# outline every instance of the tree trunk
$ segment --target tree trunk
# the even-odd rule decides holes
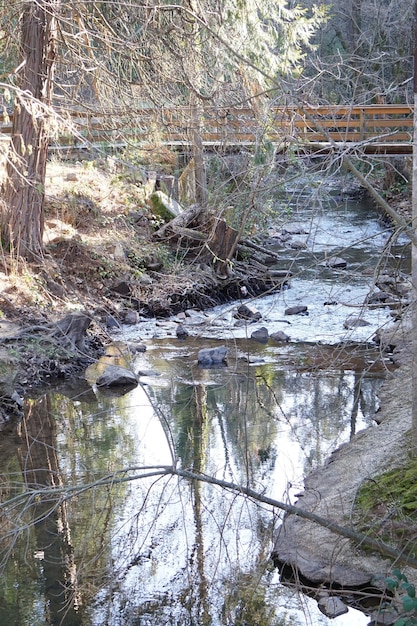
[[[44,187],[49,134],[48,123],[48,107],[51,103],[55,49],[55,17],[59,0],[39,0],[25,3],[21,23],[21,76],[20,91],[16,97],[13,120],[12,135],[3,190],[5,204],[2,217],[2,225],[3,237],[14,253],[28,258],[41,256],[42,252]]]
[[[347,16],[345,32],[345,37],[341,40],[345,39],[345,44],[348,48],[348,52],[352,53],[357,52],[357,50],[361,35],[361,0],[350,0],[345,6]]]
[[[59,494],[54,501],[52,493],[42,496],[42,489],[48,490],[62,487],[62,479],[58,459],[56,426],[50,406],[50,398],[45,396],[27,404],[24,418],[19,426],[18,432],[20,440],[19,457],[23,478],[27,488],[38,492],[33,505],[26,512],[29,520],[31,514],[35,529],[37,550],[43,555],[42,562],[44,593],[47,614],[49,618],[48,623],[63,626],[81,626],[81,617],[77,609],[80,603],[80,591],[78,587],[78,579],[66,502],[59,502]]]
[[[412,435],[413,453],[417,456],[417,246],[415,238],[412,241]],[[413,141],[413,162],[412,185],[412,227],[414,235],[417,235],[417,25],[417,0],[415,0],[414,9],[414,118]]]

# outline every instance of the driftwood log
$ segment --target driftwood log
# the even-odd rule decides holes
[[[9,343],[18,340],[23,340],[33,336],[36,332],[39,339],[46,340],[59,344],[66,349],[72,349],[83,350],[87,330],[91,323],[91,319],[86,313],[74,313],[66,316],[59,321],[53,324],[37,325],[29,326],[20,330],[15,334],[6,336],[0,340],[1,343]]]
[[[273,257],[278,260],[282,260],[279,254],[249,240],[243,240],[239,242],[238,247],[243,250],[247,248],[260,252],[266,256]]]
[[[154,233],[154,237],[158,239],[182,239],[186,242],[198,248],[200,261],[209,263],[213,265],[218,278],[225,279],[229,276],[229,263],[235,252],[238,241],[238,232],[229,226],[224,220],[217,217],[212,213],[199,206],[195,205],[171,220]]]

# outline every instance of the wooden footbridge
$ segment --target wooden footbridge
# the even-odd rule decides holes
[[[315,152],[322,153],[339,150],[377,155],[405,155],[413,153],[413,107],[408,105],[314,106],[305,107],[285,106],[270,107],[265,112],[249,107],[236,107],[226,108],[204,107],[198,110],[187,107],[146,107],[134,110],[56,112],[55,126],[59,129],[51,140],[51,148],[60,149],[116,148],[136,144],[155,144],[162,143],[179,149],[191,146],[193,142],[200,141],[206,149],[233,150],[269,142],[281,151],[292,150],[304,153]],[[0,115],[0,133],[9,138],[12,128],[12,116]]]

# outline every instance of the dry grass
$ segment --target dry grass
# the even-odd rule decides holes
[[[117,177],[110,171],[93,163],[69,163],[53,161],[48,163],[46,181],[44,244],[45,248],[44,258],[35,263],[29,263],[15,255],[13,251],[0,250],[0,311],[9,316],[20,316],[23,310],[48,316],[52,313],[60,314],[67,309],[108,307],[110,311],[114,310],[114,298],[109,296],[109,290],[116,281],[121,280],[137,283],[143,270],[142,259],[155,251],[151,239],[151,218],[140,187]]]

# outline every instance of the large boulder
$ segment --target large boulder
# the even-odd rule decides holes
[[[332,596],[328,595],[323,597],[319,599],[318,603],[318,607],[322,613],[331,619],[333,619],[348,612],[348,608],[344,602],[340,598],[336,596]]]
[[[303,225],[298,223],[293,223],[291,224],[287,224],[282,227],[282,233],[291,235],[295,235],[308,234]]]
[[[406,318],[387,328],[384,327],[377,330],[373,340],[383,350],[389,352],[400,352],[406,346],[410,339],[412,328],[411,320]]]
[[[295,238],[294,238],[289,242],[289,246],[291,249],[298,250],[302,250],[307,248],[308,247],[307,240],[299,237]]]
[[[134,325],[138,323],[140,319],[139,313],[137,311],[131,310],[126,310],[124,313],[124,324],[129,325]]]
[[[333,256],[331,257],[330,257],[325,261],[324,265],[332,269],[345,269],[347,266],[347,261],[341,257]]]
[[[387,292],[395,296],[403,298],[409,297],[412,289],[412,285],[409,277],[399,274],[394,275],[383,275],[379,276],[376,282],[376,286],[383,291]]]
[[[308,315],[308,307],[304,305],[294,305],[296,306],[288,307],[285,311],[285,315]]]
[[[187,330],[183,325],[184,324],[179,324],[176,329],[176,334],[177,338],[181,339],[185,339],[189,336],[189,332]]]
[[[146,352],[147,348],[145,344],[139,341],[137,342],[131,342],[127,344],[127,348],[130,353],[133,354],[141,353]]]
[[[86,313],[81,312],[69,314],[56,323],[53,334],[56,340],[62,345],[68,348],[84,351],[86,334],[87,330],[92,322],[91,317]]]
[[[197,359],[199,364],[204,367],[213,367],[221,365],[226,363],[227,351],[227,347],[222,345],[218,347],[212,348],[207,348],[201,349],[198,353]]]
[[[359,316],[354,315],[350,315],[345,321],[343,325],[345,329],[353,329],[355,328],[369,326],[370,322]]]
[[[246,320],[252,322],[259,321],[262,317],[261,313],[242,303],[234,314],[234,318],[240,320]]]
[[[270,338],[277,342],[283,343],[284,342],[289,342],[291,337],[282,331],[278,331],[273,333],[270,336]]]
[[[382,581],[393,566],[391,558],[353,542],[347,536],[343,537],[328,525],[315,523],[308,516],[313,515],[337,526],[360,532],[354,513],[359,489],[364,482],[373,480],[376,476],[402,464],[409,458],[410,450],[412,367],[409,363],[395,371],[378,392],[381,405],[379,426],[357,432],[351,440],[334,451],[325,464],[318,467],[305,478],[303,491],[298,494],[294,512],[286,514],[277,534],[272,556],[274,562],[280,569],[287,568],[291,575],[305,581],[310,586],[343,590],[365,586],[378,586],[378,580]],[[407,566],[407,577],[412,584],[416,585],[416,569]],[[376,519],[374,528],[378,529],[380,520]]]
[[[115,365],[109,365],[97,379],[95,384],[99,387],[135,386],[137,386],[138,382],[137,376],[133,371],[123,367]]]

